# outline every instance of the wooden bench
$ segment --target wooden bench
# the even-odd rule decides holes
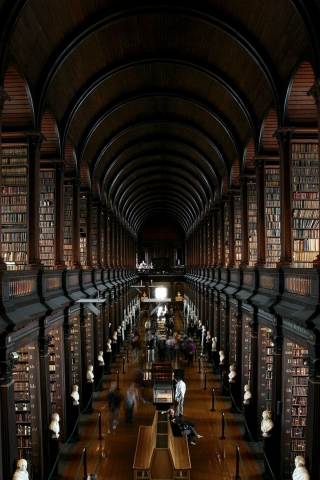
[[[171,426],[166,413],[162,414],[156,410],[153,421],[152,426],[140,426],[139,430],[133,467],[134,471],[134,480],[146,479],[155,480],[174,480],[181,479],[190,480],[191,463],[190,458],[187,437],[173,437]]]

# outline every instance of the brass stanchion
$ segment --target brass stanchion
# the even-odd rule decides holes
[[[212,407],[210,411],[215,411],[214,404],[214,397],[215,397],[214,393],[214,389],[212,387]]]
[[[222,433],[220,437],[219,437],[221,440],[226,438],[224,434],[224,430],[225,424],[224,422],[225,418],[225,414],[226,413],[222,412]]]
[[[240,447],[238,446],[236,446],[236,473],[233,478],[235,480],[240,480],[241,478],[239,474],[239,467],[240,451]]]

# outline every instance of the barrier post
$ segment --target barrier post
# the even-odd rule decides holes
[[[99,440],[103,439],[102,434],[101,415],[101,411],[99,414],[99,434],[98,438]]]
[[[199,355],[198,359],[198,363],[199,367],[198,373],[201,373],[201,358]]]
[[[129,348],[126,348],[127,363],[129,363]]]
[[[195,347],[194,354],[194,360],[196,363],[196,357],[197,351]]]
[[[83,480],[87,480],[87,466],[86,451],[86,447],[84,447],[83,450],[83,471],[84,475],[83,476]]]
[[[226,413],[222,412],[222,432],[220,437],[219,437],[221,440],[226,438],[224,434],[224,430],[225,424],[224,422],[225,418],[225,414]]]
[[[121,389],[119,387],[119,370],[117,370],[116,375],[117,389],[117,390]]]
[[[122,373],[125,374],[126,373],[125,370],[125,357],[123,357],[122,360]]]
[[[210,411],[215,411],[214,404],[214,396],[215,396],[214,392],[214,388],[212,388],[212,407]]]
[[[204,388],[202,388],[206,390],[207,388],[206,383],[207,385],[207,372],[205,369],[204,373],[204,377],[205,381]]]
[[[239,474],[239,467],[240,451],[240,447],[238,446],[236,446],[236,473],[233,478],[235,480],[240,480],[241,478]]]

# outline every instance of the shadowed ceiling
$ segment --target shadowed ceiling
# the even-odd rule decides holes
[[[245,172],[247,155],[277,155],[277,144],[271,137],[276,127],[289,125],[290,119],[287,114],[288,94],[294,74],[303,61],[308,66],[301,80],[306,91],[319,73],[319,1],[280,0],[216,0],[190,3],[173,0],[167,3],[88,0],[0,0],[0,29],[2,33],[0,47],[1,83],[12,97],[5,105],[3,123],[4,135],[7,131],[29,129],[43,132],[46,138],[42,147],[42,156],[67,159],[66,176],[81,176],[83,189],[90,189],[118,218],[125,226],[136,234],[152,218],[171,216],[186,235],[191,232],[229,188],[237,186],[239,173]],[[22,78],[29,102],[19,117],[13,106],[20,94],[18,85]],[[316,126],[315,108],[309,96],[308,101],[301,109],[309,109]],[[291,117],[302,124],[305,114]]]

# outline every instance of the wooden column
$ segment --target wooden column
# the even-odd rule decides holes
[[[290,145],[292,133],[295,128],[283,128],[276,129],[275,135],[279,143],[280,163],[280,204],[281,212],[280,210],[281,226],[281,254],[280,261],[276,266],[290,265],[292,262],[292,237],[291,194],[291,182],[290,173],[291,169],[290,152]]]
[[[64,328],[63,332],[64,336],[65,368],[65,397],[67,417],[66,420],[66,427],[65,438],[69,438],[72,432],[74,425],[72,421],[73,420],[72,409],[73,407],[70,395],[72,391],[72,369],[71,346],[71,330],[73,326],[73,323],[69,322],[70,319],[68,314]]]
[[[86,203],[87,213],[86,222],[87,220],[86,231],[87,246],[86,259],[86,264],[88,269],[93,268],[92,257],[92,206],[93,200],[92,193],[90,192],[86,194],[87,199]]]
[[[241,176],[240,179],[241,209],[242,229],[241,259],[240,267],[247,267],[249,263],[249,255],[248,234],[248,215],[247,202],[248,204],[247,185],[248,180],[245,176]]]
[[[266,260],[266,242],[265,235],[266,237],[265,218],[266,213],[265,210],[265,198],[264,179],[264,175],[265,161],[268,158],[262,157],[254,157],[255,170],[256,174],[256,180],[257,202],[257,261],[255,266],[265,266]]]
[[[229,219],[229,237],[228,242],[229,240],[229,262],[228,267],[232,269],[235,265],[235,252],[234,231],[234,192],[230,191],[229,193],[228,191],[228,197]]]
[[[40,149],[42,142],[45,138],[40,132],[25,132],[28,139],[29,158],[28,165],[28,221],[29,227],[28,232],[29,240],[28,244],[29,248],[29,269],[35,269],[44,268],[39,255],[39,221],[40,193],[39,195],[40,179],[39,175],[40,167]]]
[[[218,266],[221,268],[225,268],[225,234],[224,213],[224,208],[225,202],[223,201],[219,203],[220,219],[220,262]]]
[[[98,268],[102,268],[102,221],[102,214],[103,216],[102,210],[102,206],[101,202],[97,202],[97,266]]]
[[[283,336],[271,333],[270,335],[270,339],[274,345],[273,356],[272,388],[272,409],[274,425],[273,432],[273,446],[272,455],[268,458],[272,470],[276,475],[280,475],[280,469],[282,454],[282,437],[281,433],[283,420],[282,419],[282,413],[286,406],[282,404],[282,379],[286,379],[283,373],[283,359],[282,352]]]
[[[2,118],[4,103],[7,101],[11,101],[11,97],[6,93],[4,89],[0,85],[0,170],[2,166],[2,134],[1,136],[2,130]],[[6,264],[3,259],[1,255],[2,249],[1,235],[2,229],[2,222],[0,222],[0,270],[6,270],[7,268]],[[0,175],[0,193],[2,190],[2,175]]]
[[[73,187],[73,228],[72,232],[73,238],[73,260],[74,268],[79,269],[81,268],[80,257],[80,187],[81,183],[80,179],[73,179],[72,183]]]
[[[55,269],[65,269],[66,267],[64,260],[64,252],[63,248],[64,244],[64,201],[64,177],[65,163],[63,159],[59,160],[55,160],[55,191],[56,189],[55,208],[54,234],[55,264]]]
[[[215,269],[218,265],[218,238],[217,219],[218,210],[216,207],[213,211],[213,244],[214,242],[213,249],[213,266]]]
[[[212,239],[213,241],[212,235],[213,231],[212,226],[212,214],[211,212],[208,216],[207,221],[207,234],[208,238],[207,253],[207,265],[208,267],[212,267],[213,265],[213,246]]]
[[[47,461],[50,457],[50,447],[49,443],[50,439],[50,434],[49,425],[51,421],[51,411],[50,392],[49,369],[49,362],[48,347],[52,340],[52,336],[46,335],[39,338],[39,354],[40,374],[41,402],[42,424],[42,436],[43,462],[43,478],[48,478],[50,471],[49,461]]]
[[[258,440],[260,432],[260,423],[258,427],[257,419],[258,399],[258,343],[258,332],[259,324],[252,320],[248,323],[251,330],[251,372],[250,376],[251,390],[252,396],[254,399],[252,406],[252,413],[253,419],[252,424],[252,429],[251,433],[254,440]]]

